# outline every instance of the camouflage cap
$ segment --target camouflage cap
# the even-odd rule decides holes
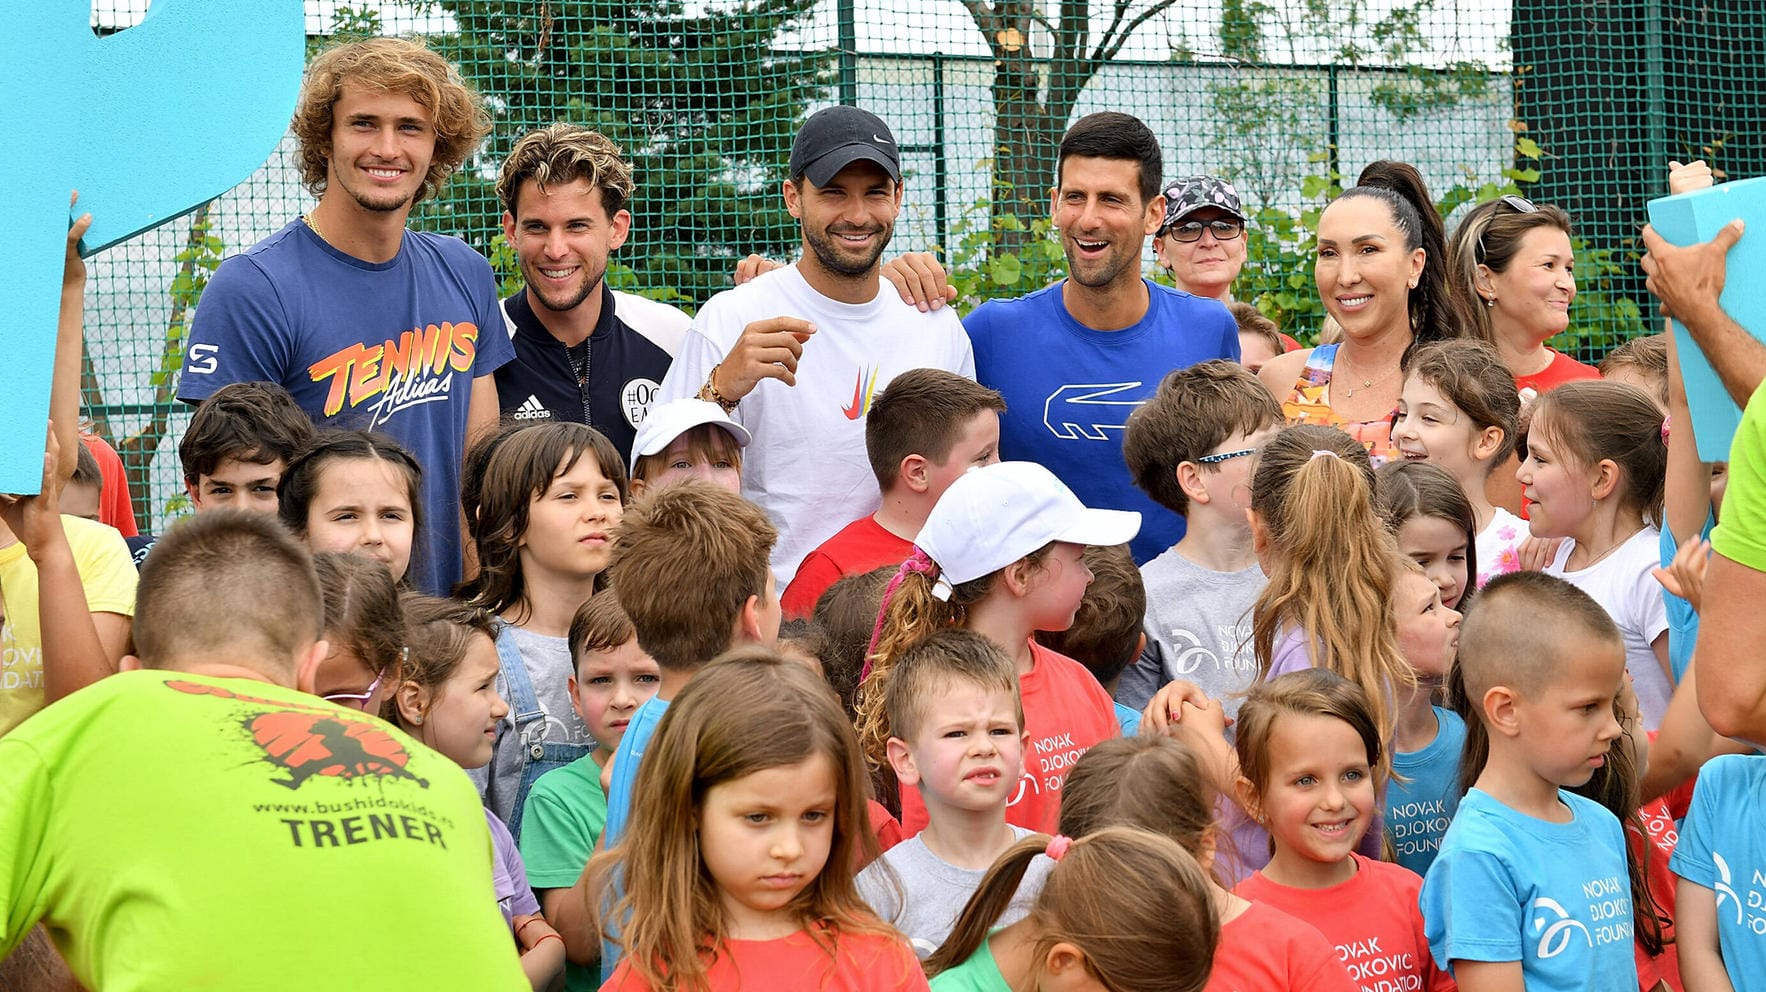
[[[1230,183],[1218,176],[1198,175],[1179,179],[1168,184],[1164,191],[1165,205],[1164,215],[1157,233],[1163,235],[1167,229],[1197,210],[1208,207],[1217,208],[1244,221],[1249,219],[1243,210],[1239,194]]]

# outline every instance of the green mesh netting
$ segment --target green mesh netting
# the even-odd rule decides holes
[[[908,173],[905,205],[891,250],[940,249],[968,308],[988,296],[1017,295],[1061,275],[1060,249],[1047,235],[1047,196],[1059,134],[1077,115],[1112,108],[1143,118],[1162,139],[1166,178],[1203,171],[1232,177],[1256,215],[1237,292],[1305,341],[1324,316],[1311,278],[1311,227],[1332,189],[1377,157],[1406,159],[1421,168],[1444,212],[1509,191],[1565,206],[1577,221],[1580,292],[1562,348],[1590,360],[1650,323],[1634,253],[1645,200],[1664,191],[1667,160],[1703,157],[1731,176],[1761,175],[1766,7],[1668,0],[1526,0],[1503,6],[1456,0],[666,0],[306,0],[310,43],[377,34],[417,35],[458,63],[492,106],[496,129],[479,156],[412,223],[462,236],[490,257],[514,290],[514,260],[501,240],[492,183],[499,158],[524,129],[566,118],[613,135],[636,165],[633,234],[609,274],[613,283],[690,309],[726,284],[735,260],[753,250],[784,258],[797,238],[776,191],[798,121],[821,104],[850,101],[877,112],[894,127]],[[223,256],[263,238],[310,205],[285,144],[256,175],[204,209],[92,259],[84,395],[88,418],[123,451],[144,532],[183,510],[175,444],[189,415],[172,400],[184,332],[207,276]],[[94,31],[124,31],[146,13],[146,0],[93,0]],[[192,126],[225,126],[202,118],[201,94],[190,94]]]

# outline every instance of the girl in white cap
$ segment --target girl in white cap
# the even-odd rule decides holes
[[[943,627],[955,625],[979,632],[998,643],[1016,661],[1024,712],[1024,772],[1007,810],[1007,822],[1033,831],[1054,831],[1059,814],[1059,790],[1068,769],[1094,743],[1120,734],[1110,697],[1080,663],[1032,641],[1035,630],[1064,631],[1071,624],[1092,575],[1080,558],[1085,546],[1126,544],[1140,528],[1138,512],[1088,509],[1048,470],[1032,462],[1003,462],[970,470],[943,494],[915,541],[915,549],[886,590],[871,651],[872,665],[858,691],[858,726],[869,760],[883,768],[890,731],[882,707],[883,691],[895,658],[907,647]],[[926,825],[925,808],[912,788],[901,794],[901,823],[907,836]]]
[[[730,418],[716,403],[687,397],[654,406],[638,427],[632,448],[630,489],[633,499],[643,495],[648,490],[687,478],[699,478],[739,494],[741,489],[742,450],[751,440],[748,430]]]

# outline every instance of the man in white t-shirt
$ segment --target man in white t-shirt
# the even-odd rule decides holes
[[[805,555],[846,524],[877,509],[880,499],[865,449],[864,420],[872,400],[896,374],[918,367],[935,367],[974,378],[974,363],[969,341],[957,317],[948,307],[924,314],[882,285],[880,262],[902,202],[899,152],[890,130],[875,114],[839,105],[809,117],[796,139],[782,191],[788,211],[801,222],[804,250],[799,260],[713,297],[699,310],[661,387],[657,402],[693,396],[719,403],[754,436],[743,457],[742,493],[765,510],[780,533],[771,562],[779,586],[787,584]]]

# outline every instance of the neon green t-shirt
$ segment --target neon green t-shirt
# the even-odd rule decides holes
[[[535,889],[571,888],[577,882],[605,825],[607,809],[606,795],[600,784],[601,769],[591,753],[541,775],[530,789],[524,809],[519,847],[529,883]],[[599,967],[581,966],[566,962],[566,989],[570,992],[593,992],[601,986]]]
[[[0,547],[0,604],[4,604],[4,620],[0,624],[0,734],[4,734],[44,706],[37,570],[22,542]],[[62,522],[91,611],[132,617],[138,573],[124,540],[114,528],[82,518],[62,515]]]
[[[40,918],[84,987],[107,990],[246,989],[269,992],[322,989],[524,990],[529,987],[493,894],[491,838],[474,787],[457,765],[377,720],[289,689],[250,680],[210,678],[155,671],[114,675],[39,712],[0,741],[0,955],[10,952]]]
[[[1766,400],[1762,399],[1766,389],[1760,389],[1751,397],[1732,443],[1729,466],[1729,478],[1723,502],[1721,519],[1711,536],[1713,549],[1724,557],[1758,571],[1766,571]]]

